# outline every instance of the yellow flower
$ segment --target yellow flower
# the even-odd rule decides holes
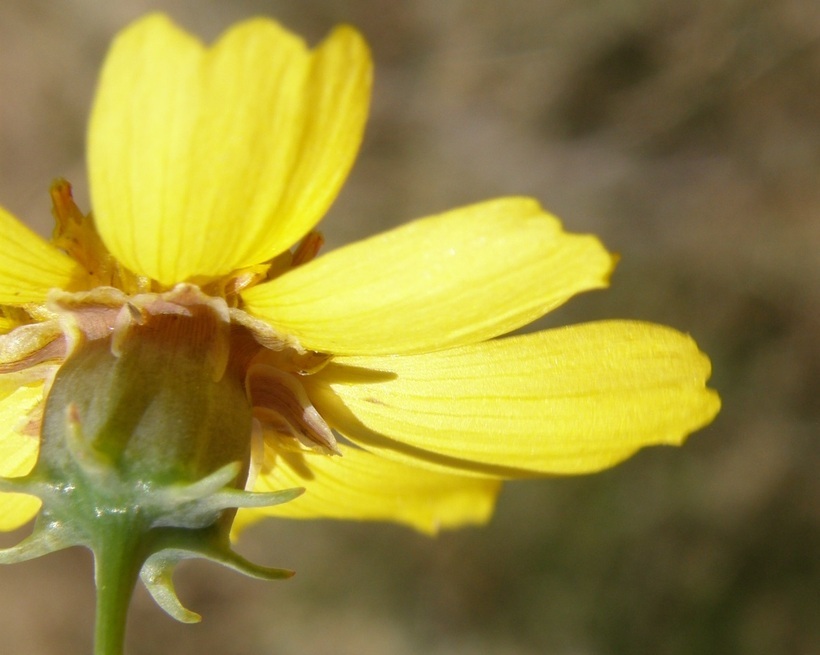
[[[262,516],[399,521],[426,532],[489,519],[501,479],[594,472],[619,463],[646,445],[680,444],[689,433],[710,422],[719,409],[718,395],[705,387],[711,366],[689,337],[662,326],[630,321],[606,321],[504,338],[580,292],[606,286],[614,261],[595,237],[565,233],[558,221],[529,198],[500,198],[428,217],[313,259],[320,237],[312,231],[332,202],[352,164],[362,136],[369,100],[372,67],[366,45],[352,28],[338,28],[314,50],[271,20],[241,22],[208,49],[162,16],[152,14],[118,35],[103,69],[87,139],[93,220],[76,209],[67,183],[57,183],[52,192],[58,227],[50,244],[0,209],[0,476],[22,476],[34,466],[45,397],[60,366],[86,344],[109,339],[114,353],[125,330],[170,316],[209,316],[207,326],[229,324],[229,336],[201,356],[228,359],[241,369],[246,397],[253,412],[251,482],[261,491],[303,486],[307,492],[297,500],[267,508],[239,510],[240,525]],[[34,516],[40,502],[29,495],[1,494],[0,528],[13,529]]]

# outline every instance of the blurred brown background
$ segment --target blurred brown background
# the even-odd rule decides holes
[[[634,317],[670,324],[691,333],[711,356],[725,408],[714,425],[692,437],[684,449],[654,449],[601,476],[508,484],[491,526],[428,538],[384,525],[273,522],[248,531],[240,547],[256,561],[298,569],[297,578],[277,585],[251,581],[208,565],[192,563],[177,575],[182,599],[205,619],[193,628],[172,622],[139,590],[133,608],[128,651],[131,655],[190,654],[366,655],[541,654],[801,654],[820,653],[820,462],[818,457],[820,278],[820,4],[811,0],[734,0],[573,2],[566,0],[306,0],[170,1],[17,0],[0,3],[0,203],[45,233],[51,228],[46,189],[54,176],[67,176],[84,197],[83,131],[98,68],[112,34],[148,9],[162,9],[208,40],[236,20],[259,13],[276,17],[314,42],[341,20],[358,25],[373,46],[377,67],[373,114],[360,161],[323,227],[330,247],[430,212],[496,195],[526,194],[538,197],[575,231],[594,231],[623,258],[609,291],[582,296],[543,321],[544,326],[601,317]],[[0,652],[27,655],[90,653],[93,592],[90,556],[79,550],[0,570]]]

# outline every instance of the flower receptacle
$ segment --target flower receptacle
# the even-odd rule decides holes
[[[289,577],[290,571],[255,566],[231,551],[229,533],[236,508],[278,504],[299,495],[300,489],[261,494],[244,491],[251,454],[252,408],[245,392],[243,370],[230,350],[230,328],[218,306],[193,303],[185,307],[173,304],[154,312],[129,311],[133,319],[115,326],[108,338],[85,339],[79,332],[70,354],[53,379],[41,424],[41,448],[35,468],[25,477],[0,481],[0,489],[33,494],[44,503],[31,536],[16,546],[0,552],[0,562],[20,561],[72,546],[83,545],[94,553],[98,594],[97,653],[120,653],[127,607],[138,576],[162,608],[177,619],[190,622],[199,618],[179,603],[170,577],[177,562],[189,558],[207,558],[255,577],[270,579]]]

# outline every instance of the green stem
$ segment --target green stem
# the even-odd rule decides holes
[[[95,579],[97,588],[94,655],[123,655],[128,608],[144,559],[144,533],[134,525],[133,517],[125,515],[121,521],[113,521],[108,526],[103,537],[94,550],[95,558]]]

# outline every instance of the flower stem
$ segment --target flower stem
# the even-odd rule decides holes
[[[125,515],[118,521],[114,521],[94,550],[95,558],[95,579],[97,588],[94,655],[123,655],[124,643],[128,609],[140,570],[144,561],[143,532],[135,528],[133,518]]]

